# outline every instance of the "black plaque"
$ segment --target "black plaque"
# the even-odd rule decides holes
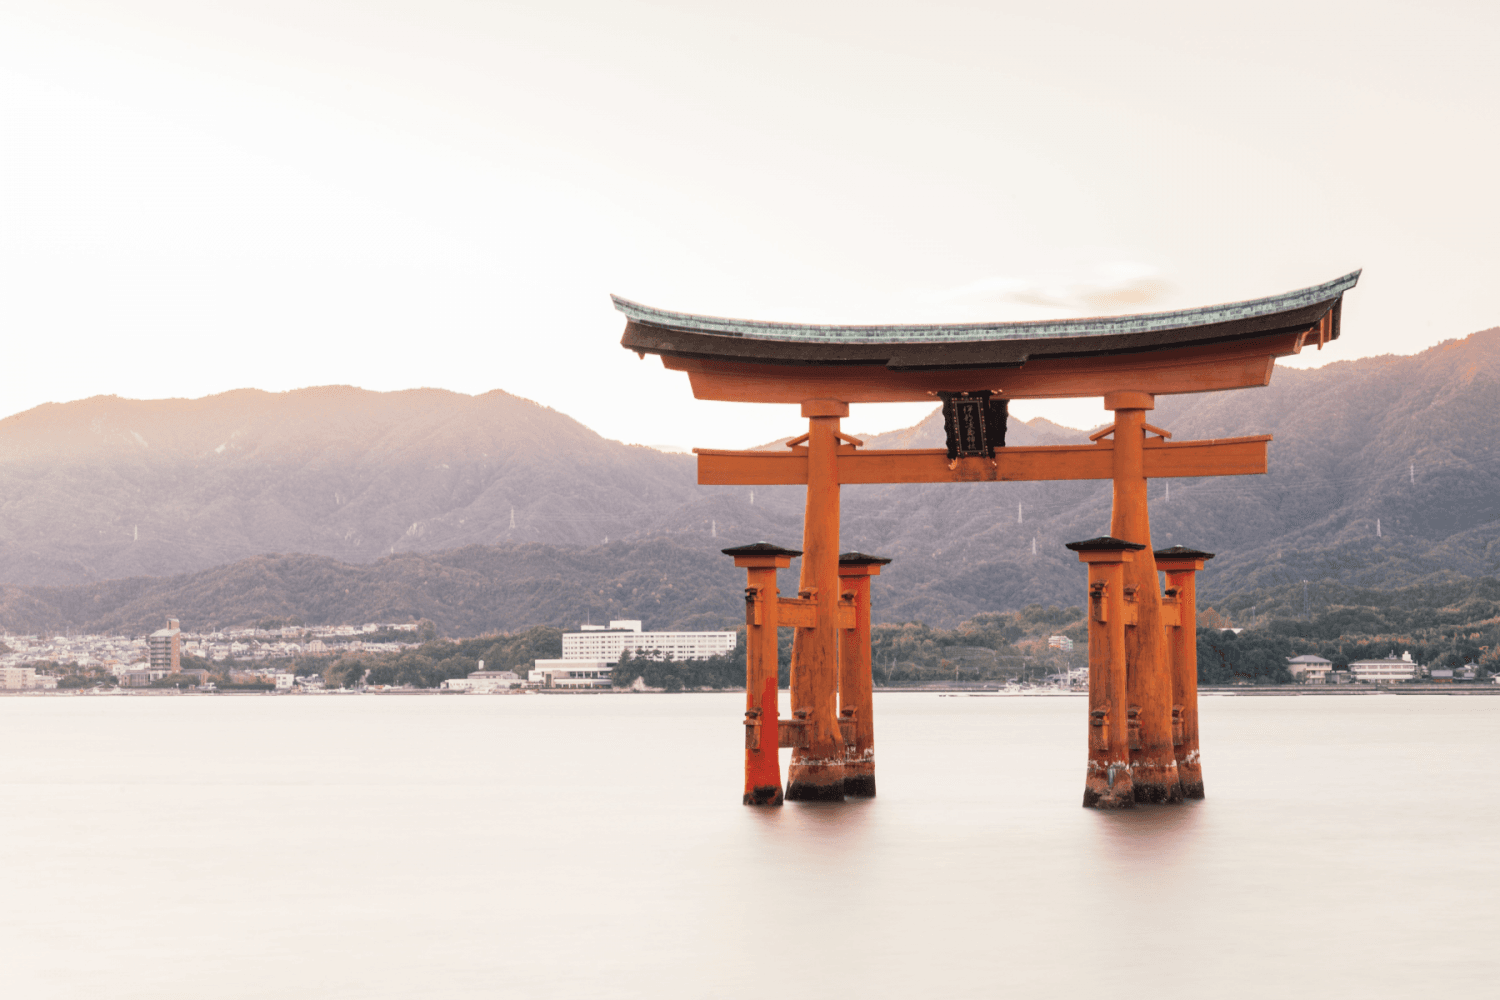
[[[993,398],[991,390],[979,390],[970,392],[938,393],[942,400],[947,451],[950,462],[962,457],[981,457],[993,459],[996,447],[1004,447],[1008,407],[1006,400]]]

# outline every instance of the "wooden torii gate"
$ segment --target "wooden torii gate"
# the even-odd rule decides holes
[[[1109,479],[1114,483],[1110,534],[1070,545],[1089,566],[1090,710],[1084,805],[1110,807],[1204,796],[1198,751],[1193,578],[1210,554],[1184,549],[1151,551],[1147,479],[1265,473],[1269,435],[1180,442],[1145,420],[1159,395],[1268,385],[1276,359],[1339,337],[1342,297],[1359,279],[1356,272],[1322,285],[1253,301],[1163,313],[1052,322],[911,326],[806,326],[666,312],[614,297],[628,321],[621,345],[688,374],[696,398],[800,405],[809,430],[784,452],[696,450],[700,484],[807,486],[802,552],[761,543],[724,551],[748,570],[746,804],[779,804],[783,798],[775,747],[794,747],[785,800],[836,800],[875,792],[870,686],[868,579],[883,561],[853,552],[840,571],[839,492],[845,484]],[[1084,446],[1004,447],[1004,427],[1009,399],[1102,396],[1115,421]],[[867,450],[839,427],[852,402],[928,401],[943,399],[948,449]],[[779,719],[776,684],[776,627],[794,626],[790,720]],[[779,597],[774,572],[802,555],[798,598]],[[1157,571],[1170,574],[1165,596]]]

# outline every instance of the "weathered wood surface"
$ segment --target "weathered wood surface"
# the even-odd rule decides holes
[[[1114,445],[1110,440],[1088,445],[1009,447],[997,450],[994,462],[981,458],[958,459],[951,469],[944,449],[863,450],[841,445],[837,450],[839,484],[973,482],[1113,479]],[[1152,437],[1144,444],[1142,459],[1146,479],[1265,474],[1268,468],[1269,434],[1244,437],[1175,442]],[[697,449],[699,485],[805,485],[807,481],[807,448],[798,447],[780,451],[734,451]]]
[[[1269,384],[1276,358],[1299,353],[1305,342],[1319,342],[1319,326],[1239,342],[1087,358],[1041,358],[1006,367],[898,370],[881,365],[853,364],[786,365],[662,355],[663,367],[688,373],[695,398],[713,400],[796,404],[808,399],[831,398],[849,403],[906,401],[929,402],[935,392],[990,388],[1010,399],[1096,396],[1115,386],[1127,386],[1158,395],[1247,388]]]
[[[811,741],[806,720],[796,719],[779,719],[777,723],[777,747],[782,748],[805,748],[811,746]],[[758,750],[762,748],[763,722],[757,721],[746,723],[746,750]],[[838,724],[839,732],[846,746],[854,746],[856,742],[856,732],[854,720],[841,719]]]

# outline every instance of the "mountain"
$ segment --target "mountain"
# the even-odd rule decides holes
[[[312,624],[432,619],[444,635],[467,636],[523,629],[539,622],[575,624],[586,619],[643,617],[655,628],[712,629],[732,620],[743,599],[738,573],[727,558],[710,559],[700,550],[661,539],[637,543],[614,542],[590,549],[541,545],[471,546],[438,554],[404,553],[360,565],[312,555],[260,555],[225,566],[167,578],[135,578],[64,587],[0,585],[0,625],[10,632],[141,634],[160,627],[165,608],[191,631],[251,624],[266,620]]]
[[[538,542],[580,546],[623,535],[640,521],[643,511],[675,507],[697,494],[691,457],[608,441],[571,418],[500,390],[475,397],[430,388],[383,394],[334,385],[276,394],[247,389],[204,398],[139,401],[108,397],[45,405],[0,422],[0,581],[22,584],[67,584],[138,575],[173,575],[269,552],[301,552],[357,563],[396,553],[440,551],[475,544]]]
[[[0,422],[0,580],[0,626],[20,630],[33,621],[80,629],[91,623],[151,623],[168,613],[224,624],[277,615],[316,621],[370,620],[404,610],[460,630],[571,623],[586,616],[644,618],[649,628],[739,617],[739,581],[717,549],[758,538],[798,547],[804,491],[796,487],[698,487],[691,458],[608,441],[561,414],[502,392],[473,397],[429,390],[385,394],[318,388],[280,395],[247,391],[195,401],[90,400],[42,408]],[[1500,334],[1497,328],[1411,356],[1367,358],[1308,370],[1279,368],[1269,388],[1161,398],[1150,420],[1184,439],[1271,433],[1270,475],[1151,483],[1154,543],[1184,543],[1219,553],[1199,583],[1205,604],[1250,592],[1301,597],[1301,580],[1385,589],[1497,575],[1500,570],[1500,463],[1492,433],[1500,402]],[[1063,543],[1108,530],[1107,482],[850,486],[844,489],[842,545],[894,557],[875,587],[877,620],[951,625],[983,612],[1080,603],[1083,573]],[[935,412],[910,429],[865,437],[867,447],[940,447],[942,422]],[[1010,445],[1078,443],[1087,435],[1043,421],[1010,422]]]

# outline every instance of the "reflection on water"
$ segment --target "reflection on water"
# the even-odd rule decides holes
[[[1190,845],[1190,838],[1198,828],[1203,800],[1171,805],[1143,805],[1115,814],[1090,811],[1086,814],[1096,817],[1090,826],[1100,841],[1093,849],[1137,863],[1151,857],[1176,858]]]
[[[750,997],[1085,996],[1103,984],[1170,997],[1491,996],[1500,881],[1500,812],[1486,789],[1500,698],[1206,698],[1203,705],[1207,801],[1106,813],[1083,811],[1084,701],[878,694],[879,799],[752,810],[740,806],[740,696],[0,699],[0,897],[0,966],[8,997]]]

